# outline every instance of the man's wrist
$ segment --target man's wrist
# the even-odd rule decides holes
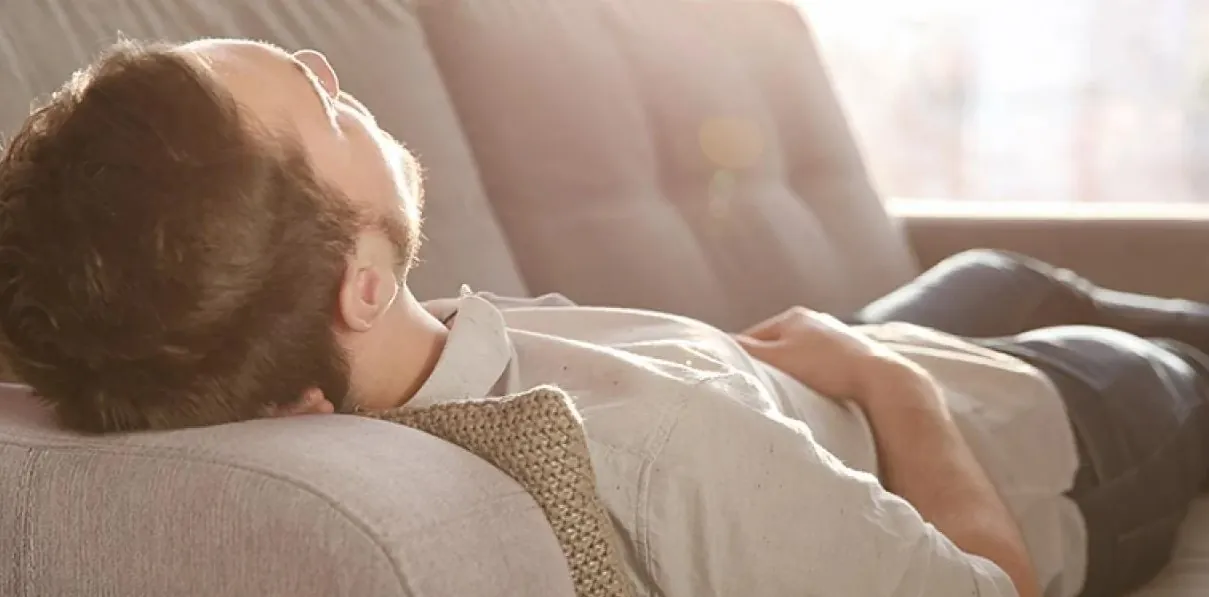
[[[872,356],[862,364],[853,401],[866,410],[890,406],[905,407],[933,406],[940,402],[938,394],[935,390],[935,383],[930,374],[920,366],[909,360],[895,354]]]

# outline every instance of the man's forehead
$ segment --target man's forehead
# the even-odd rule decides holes
[[[191,58],[195,59],[208,69],[225,74],[236,74],[240,71],[269,63],[289,60],[290,54],[281,48],[268,42],[239,39],[207,38],[183,44],[177,49]]]
[[[235,101],[263,124],[274,127],[283,124],[294,127],[296,91],[284,84],[283,77],[298,76],[293,70],[295,62],[291,54],[271,43],[239,39],[203,39],[178,46],[178,51],[208,74],[213,81],[227,91]]]

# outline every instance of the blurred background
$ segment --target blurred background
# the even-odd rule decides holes
[[[1010,202],[1209,203],[1209,0],[799,0],[812,18],[823,54],[875,181],[884,197],[913,199]]]

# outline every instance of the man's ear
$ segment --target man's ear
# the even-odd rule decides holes
[[[383,263],[373,258],[372,247],[368,246],[372,241],[363,237],[358,243],[357,253],[348,260],[339,292],[339,303],[340,315],[344,323],[349,329],[359,332],[369,331],[373,325],[392,305],[399,291],[398,280],[388,259]]]
[[[274,417],[313,414],[331,414],[335,411],[334,406],[325,396],[319,388],[310,388],[294,403],[270,407],[269,415]]]

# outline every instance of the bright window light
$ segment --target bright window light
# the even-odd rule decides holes
[[[814,26],[824,57],[876,184],[886,196],[1006,202],[1209,203],[1209,0],[799,0]]]

